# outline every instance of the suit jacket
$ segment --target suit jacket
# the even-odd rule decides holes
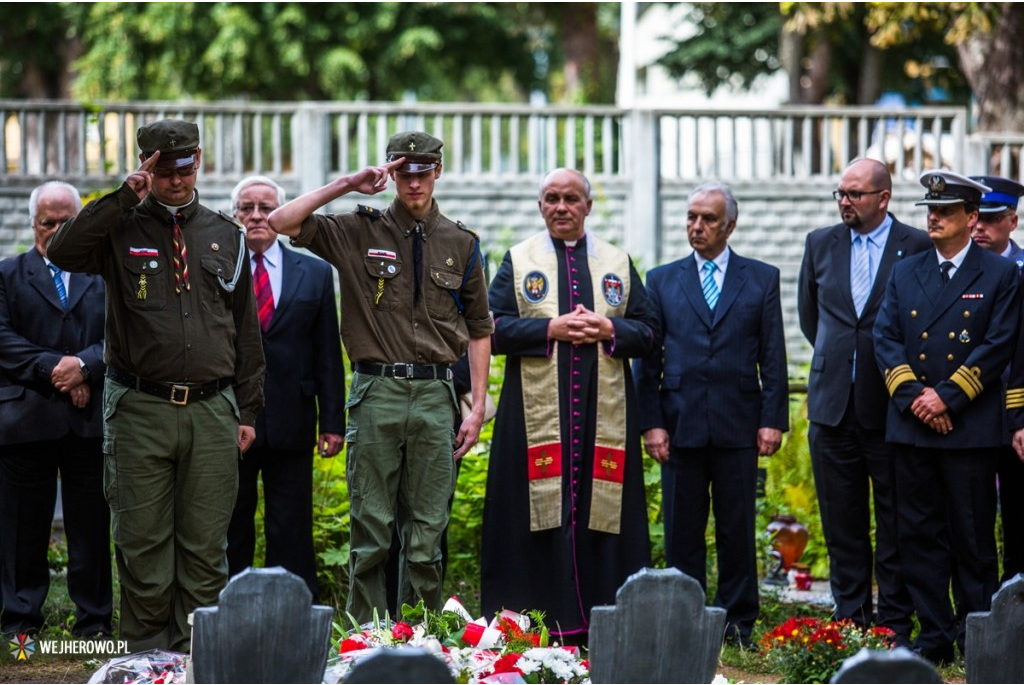
[[[672,446],[683,448],[711,447],[726,448],[756,447],[758,428],[767,427],[788,430],[788,381],[778,268],[740,256],[731,252],[719,300],[713,314],[704,299],[694,255],[651,270],[647,277],[647,290],[663,336],[663,345],[654,353],[636,361],[636,379],[642,431],[658,427],[667,429]]]
[[[1012,355],[1019,328],[1018,274],[1015,264],[972,243],[963,262],[947,285],[943,286],[935,250],[929,250],[905,259],[894,267],[875,326],[876,360],[884,375],[891,398],[888,407],[886,438],[889,442],[948,449],[996,447],[1006,443],[1003,417],[1004,403],[1002,375]],[[944,436],[919,422],[909,407],[924,387],[933,387],[949,408],[954,430]]]
[[[873,328],[892,266],[905,257],[933,248],[926,232],[913,228],[894,219],[882,255],[882,259],[861,316],[857,316],[850,289],[851,229],[842,223],[812,231],[807,237],[798,283],[798,308],[801,330],[814,349],[808,380],[808,420],[830,426],[838,426],[845,412],[854,375],[853,363],[856,357],[856,382],[854,386],[854,400],[857,417],[864,428],[884,430],[888,394],[875,360]]]
[[[345,382],[332,268],[324,261],[287,248],[282,244],[282,285],[270,326],[262,335],[266,367],[264,387],[265,407],[257,416],[255,446],[297,451],[311,449],[315,446],[318,433],[330,432],[345,435]]]
[[[0,262],[0,446],[61,438],[69,433],[82,437],[100,437],[102,433],[102,388],[105,365],[103,359],[105,292],[103,280],[98,276],[75,273],[70,274],[68,310],[62,307],[50,270],[40,253],[34,247],[27,252]],[[68,394],[57,391],[50,382],[50,373],[64,355],[79,356],[89,369],[90,401],[84,409],[75,409]]]

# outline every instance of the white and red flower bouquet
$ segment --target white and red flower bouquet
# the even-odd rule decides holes
[[[457,599],[452,596],[440,612],[427,611],[421,603],[414,607],[403,605],[401,621],[393,621],[386,617],[361,626],[352,619],[351,630],[335,624],[338,646],[337,654],[329,661],[325,682],[340,682],[356,662],[382,648],[419,648],[441,659],[459,683],[589,683],[588,662],[576,647],[563,647],[552,643],[541,613],[534,611],[523,614],[503,610],[489,622],[483,618],[473,619]]]

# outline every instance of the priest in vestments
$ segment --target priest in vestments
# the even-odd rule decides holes
[[[658,329],[641,280],[626,252],[586,231],[583,225],[592,205],[590,184],[580,172],[559,168],[544,178],[538,205],[548,229],[513,247],[505,256],[489,291],[489,303],[495,319],[492,354],[506,356],[506,373],[496,419],[490,457],[483,524],[482,605],[486,616],[503,609],[544,611],[548,628],[563,643],[586,644],[592,606],[614,603],[617,590],[631,574],[650,564],[650,547],[637,409],[629,360],[650,353],[658,343]]]

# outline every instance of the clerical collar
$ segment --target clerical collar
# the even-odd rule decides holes
[[[192,204],[196,199],[196,194],[193,190],[193,197],[189,202],[184,205],[178,206],[170,206],[165,204],[158,201],[158,205],[159,204],[172,214],[176,214],[182,209]]]

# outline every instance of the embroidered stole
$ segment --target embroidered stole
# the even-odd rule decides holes
[[[561,527],[563,461],[561,428],[563,424],[558,388],[553,388],[551,381],[558,378],[559,356],[557,342],[549,358],[521,357],[521,370],[527,449],[531,531]],[[624,407],[626,392],[623,360],[611,358],[600,348],[597,355],[597,407],[591,506],[589,529],[616,534],[620,532],[622,489],[625,460],[626,413]],[[548,233],[544,232],[512,248],[511,253],[519,314],[521,318],[556,318],[559,314],[558,254]],[[628,253],[587,233],[587,257],[593,286],[594,312],[607,317],[624,317],[629,296],[630,263]],[[566,390],[571,397],[575,390],[571,387]],[[566,448],[572,449],[570,437]]]

